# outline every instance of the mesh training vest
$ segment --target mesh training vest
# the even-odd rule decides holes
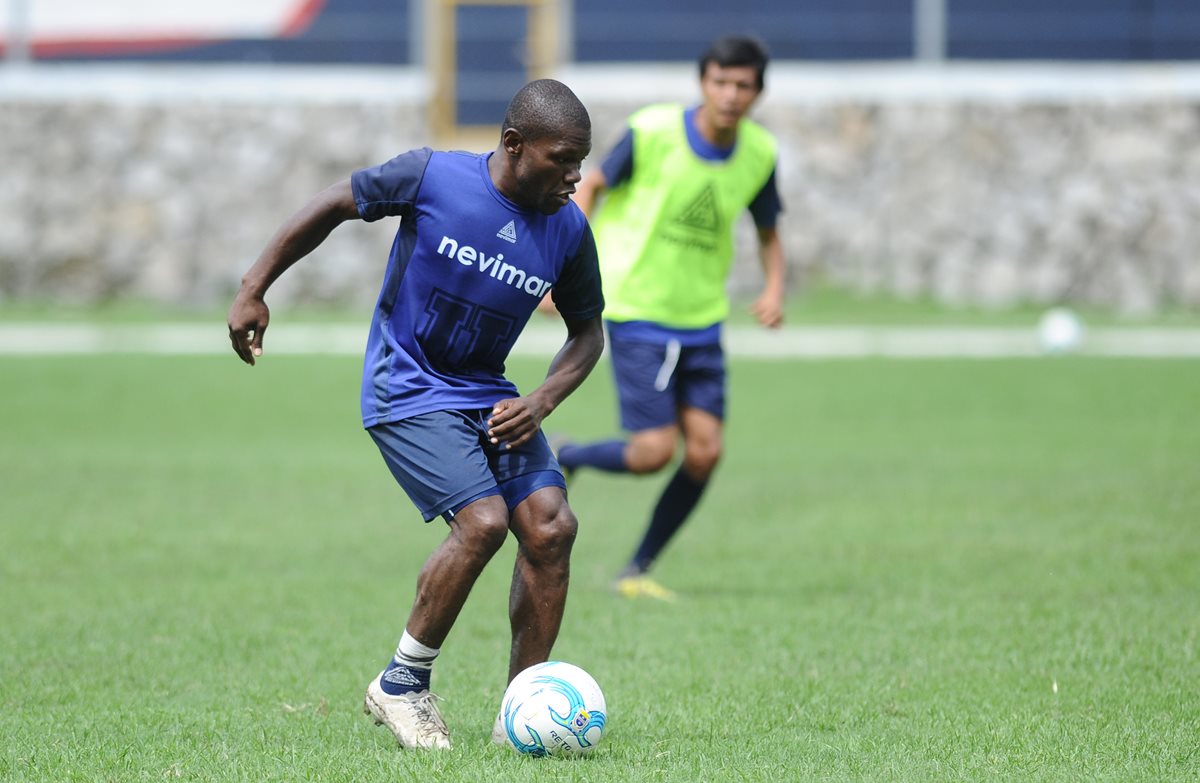
[[[681,105],[659,105],[644,108],[629,118],[634,140],[632,177],[609,192],[592,224],[599,252],[607,319],[614,321],[646,320],[677,328],[703,328],[724,320],[730,310],[725,285],[733,258],[733,229],[736,219],[766,183],[776,163],[776,140],[761,126],[745,118],[740,121],[734,152],[724,161],[708,161],[697,156],[687,141]]]

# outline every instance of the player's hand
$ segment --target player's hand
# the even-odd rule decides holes
[[[537,433],[546,414],[534,401],[526,397],[499,400],[493,407],[492,413],[488,420],[488,436],[492,444],[502,445],[506,449],[523,444],[529,440]]]
[[[243,361],[250,365],[255,365],[255,358],[263,354],[263,336],[270,319],[269,309],[262,299],[239,292],[231,307],[228,318],[228,324],[230,340],[234,350]]]
[[[783,324],[783,300],[781,295],[770,291],[766,291],[758,297],[751,306],[750,311],[762,326],[769,328],[777,328]]]

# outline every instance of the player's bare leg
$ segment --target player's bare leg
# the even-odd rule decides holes
[[[698,482],[708,481],[715,469],[723,453],[723,421],[706,410],[692,407],[686,407],[681,410],[680,418],[684,442],[684,454],[682,467],[692,479]]]
[[[623,596],[631,598],[647,597],[673,602],[677,595],[647,575],[651,565],[682,526],[699,500],[721,457],[723,424],[720,418],[699,408],[687,407],[680,411],[679,421],[684,443],[683,462],[665,488],[652,514],[650,523],[629,563],[614,583],[615,590]]]
[[[557,487],[547,487],[536,491],[519,504],[512,514],[511,528],[519,544],[510,593],[509,610],[512,633],[509,673],[509,681],[525,668],[548,659],[560,628],[566,602],[570,571],[570,557],[579,524],[567,503],[565,493]]]
[[[675,424],[634,432],[627,441],[623,453],[625,465],[631,473],[638,474],[654,473],[666,466],[674,456],[679,429]]]
[[[665,425],[636,431],[627,438],[602,440],[583,444],[576,443],[561,435],[548,435],[551,446],[568,483],[580,467],[587,467],[610,473],[643,475],[657,472],[670,463],[675,454],[679,431],[677,424],[671,423]]]
[[[418,577],[417,591],[401,645],[410,644],[431,656],[423,671],[397,665],[397,659],[368,686],[363,708],[379,723],[387,725],[402,746],[411,748],[438,749],[450,747],[449,731],[436,705],[436,697],[428,690],[429,667],[459,614],[479,574],[503,544],[508,532],[508,512],[505,502],[498,495],[483,498],[458,512],[450,523],[450,533],[428,558]],[[386,693],[383,679],[394,677],[407,679],[405,692]]]
[[[567,504],[565,493],[557,487],[547,487],[532,493],[513,512],[511,524],[518,546],[509,601],[509,610],[512,635],[508,681],[530,666],[548,660],[561,625],[569,582],[569,561],[578,526],[577,520]],[[491,739],[496,745],[505,743],[505,732],[499,713],[493,725]]]
[[[476,580],[490,560],[502,546],[507,536],[509,517],[507,506],[499,494],[482,498],[460,510],[449,524],[450,533],[427,559],[418,577],[416,594],[406,627],[410,634],[431,647],[440,647],[457,618]]]

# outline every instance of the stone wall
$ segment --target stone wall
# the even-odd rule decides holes
[[[790,159],[784,170],[789,208],[788,254],[798,263],[856,289],[929,296],[948,303],[1000,307],[1022,302],[1083,302],[1141,314],[1180,304],[1200,305],[1200,221],[1200,103],[978,105],[967,102],[950,104],[816,106],[771,117],[788,127]]]
[[[886,71],[774,68],[757,116],[779,136],[782,146],[780,178],[787,210],[782,227],[794,284],[822,278],[863,291],[932,297],[948,303],[1001,307],[1021,302],[1076,302],[1141,314],[1174,305],[1200,306],[1200,90],[1191,72],[1169,79],[1091,74],[1056,81],[1053,90],[1034,77],[983,80],[915,73],[898,82],[895,67]],[[80,304],[129,297],[205,308],[225,302],[273,230],[312,193],[362,167],[428,142],[425,84],[417,73],[376,72],[349,80],[273,75],[247,90],[244,75],[223,86],[181,73],[105,86],[84,70],[0,77],[0,301],[27,298]],[[362,303],[374,300],[394,227],[381,223],[342,228],[275,287],[273,302]],[[593,113],[596,159],[618,134],[628,111],[650,100],[690,100],[696,93],[691,69],[647,68],[622,72],[607,68],[563,73]],[[732,286],[738,293],[752,292],[759,281],[748,220]]]

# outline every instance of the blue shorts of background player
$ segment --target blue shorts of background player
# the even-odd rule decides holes
[[[706,411],[721,421],[725,418],[725,398],[726,376],[723,348],[719,342],[685,346],[680,340],[651,341],[626,337],[610,330],[609,343],[612,367],[619,400],[621,424],[624,429],[634,432],[676,424],[681,408],[688,407]]]
[[[495,495],[503,497],[510,513],[530,494],[545,487],[566,488],[562,472],[543,434],[539,432],[527,442],[512,448],[489,442],[486,423],[493,410],[489,409],[437,411],[373,426],[367,430],[377,445],[389,469],[427,522],[441,515],[449,523],[459,510],[484,497]]]
[[[619,400],[622,427],[631,433],[630,437],[583,444],[562,443],[556,455],[563,469],[569,473],[579,467],[593,467],[607,472],[643,474],[657,472],[673,460],[681,434],[683,441],[683,460],[660,496],[640,543],[614,584],[623,595],[671,599],[674,594],[644,575],[699,502],[720,457],[726,398],[726,372],[720,325],[698,330],[675,330],[644,322],[608,323],[610,356]]]

